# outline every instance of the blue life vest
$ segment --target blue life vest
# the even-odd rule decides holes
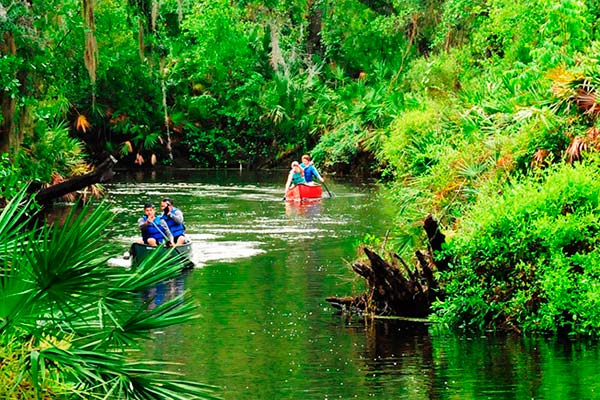
[[[183,224],[177,224],[171,217],[167,216],[163,216],[163,217],[167,223],[167,224],[172,235],[175,238],[184,234],[185,232],[185,228]],[[178,211],[177,210],[177,209],[173,208],[172,212]]]
[[[313,181],[313,177],[316,177],[318,174],[315,167],[314,166],[310,164],[306,166],[303,164],[301,164],[302,169],[303,167],[305,181],[308,183]]]
[[[148,238],[152,238],[156,239],[157,243],[162,243],[167,235],[166,232],[160,224],[161,220],[161,216],[156,216],[153,222],[148,225],[142,232],[142,236],[145,242],[146,242]],[[147,221],[148,217],[145,215],[143,215],[144,221]]]

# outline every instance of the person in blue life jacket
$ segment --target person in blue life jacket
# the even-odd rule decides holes
[[[137,223],[140,230],[141,230],[143,243],[152,246],[156,246],[164,242],[168,245],[173,246],[173,237],[166,221],[159,214],[157,217],[155,208],[152,203],[146,203],[144,206],[144,215],[138,219]]]
[[[297,161],[293,161],[291,165],[291,169],[288,176],[285,187],[285,193],[292,187],[296,185],[306,183],[304,176],[304,172]]]
[[[174,207],[173,202],[170,198],[163,198],[161,201],[161,208],[163,212],[162,219],[165,220],[171,233],[173,237],[173,240],[176,246],[185,244],[187,241],[185,234],[185,230],[184,219],[182,211]]]
[[[315,178],[319,180],[320,182],[324,182],[324,178],[319,174],[312,161],[310,155],[306,154],[301,157],[302,163],[300,166],[304,172],[304,178],[306,182],[310,184],[313,183]]]

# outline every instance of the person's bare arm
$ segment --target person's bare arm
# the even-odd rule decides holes
[[[292,181],[292,173],[291,171],[288,175],[287,181],[285,186],[285,190],[283,191],[287,192],[291,185]]]

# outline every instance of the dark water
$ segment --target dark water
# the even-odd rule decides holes
[[[385,320],[367,321],[359,319],[349,320],[336,314],[324,299],[332,295],[339,296],[362,292],[363,286],[348,265],[357,257],[356,246],[367,234],[382,238],[393,221],[394,211],[376,186],[331,180],[328,185],[335,197],[303,205],[290,205],[282,201],[285,173],[250,173],[234,171],[177,171],[157,175],[119,176],[107,186],[118,217],[115,232],[116,253],[122,252],[137,235],[135,223],[146,200],[157,202],[167,195],[184,211],[187,229],[194,242],[194,258],[199,268],[155,289],[158,299],[186,290],[197,304],[201,316],[192,323],[155,333],[155,339],[145,349],[152,358],[183,364],[166,367],[184,373],[187,378],[218,386],[220,395],[226,399],[586,399],[600,398],[599,354],[596,343],[502,337],[468,337],[437,334],[435,328],[421,324]]]

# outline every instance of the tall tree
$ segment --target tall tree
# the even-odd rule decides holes
[[[98,58],[98,49],[95,34],[94,7],[95,0],[82,0],[82,6],[85,25],[85,43],[84,62],[89,74],[92,90],[92,104],[95,104],[95,91],[96,73]]]

